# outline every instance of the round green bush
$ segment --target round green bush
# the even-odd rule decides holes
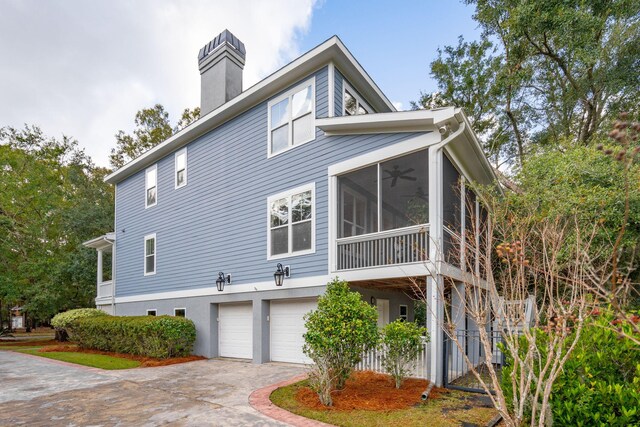
[[[75,321],[81,318],[92,317],[105,316],[109,316],[108,314],[101,310],[94,308],[82,308],[78,309],[74,309],[58,314],[52,318],[51,323],[52,326],[58,329],[66,329]]]

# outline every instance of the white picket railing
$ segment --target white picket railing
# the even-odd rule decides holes
[[[113,290],[112,281],[105,281],[103,282],[102,282],[98,285],[97,294],[98,297],[108,297],[113,296]]]
[[[386,373],[382,364],[383,355],[384,355],[383,351],[379,349],[373,349],[363,355],[361,362],[356,366],[356,370],[367,371],[372,371],[382,373]],[[410,377],[415,378],[427,379],[429,374],[428,367],[428,355],[427,350],[428,344],[425,339],[422,345],[422,349],[416,358],[411,369]]]
[[[414,226],[380,232],[342,238],[336,240],[337,249],[336,254],[336,262],[337,270],[347,270],[390,265],[411,263],[425,261],[428,254],[428,238],[429,224]]]

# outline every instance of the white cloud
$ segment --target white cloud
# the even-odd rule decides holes
[[[299,39],[309,28],[315,0],[287,0],[268,2],[260,0],[204,1],[181,2],[168,0],[89,2],[82,0],[69,0],[62,2],[42,2],[35,0],[8,0],[0,4],[0,56],[4,63],[0,70],[0,126],[9,125],[20,127],[25,123],[40,125],[46,134],[57,136],[64,134],[75,137],[98,164],[106,165],[108,152],[115,144],[114,134],[120,129],[128,131],[132,128],[134,115],[140,109],[160,102],[166,107],[175,123],[183,107],[198,107],[200,98],[200,78],[197,65],[197,53],[202,46],[226,28],[244,42],[248,53],[244,73],[244,88],[248,87],[299,55]]]
[[[399,111],[403,111],[403,103],[399,101],[395,101],[391,103],[393,104],[393,106]]]

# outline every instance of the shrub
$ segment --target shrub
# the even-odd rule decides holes
[[[158,358],[166,358],[190,355],[197,334],[193,321],[184,318],[169,316],[110,316],[98,318],[86,318],[80,319],[73,323],[71,329],[73,338],[80,347],[122,353],[126,353]]]
[[[305,340],[304,351],[315,363],[315,367],[310,376],[310,382],[313,388],[319,395],[321,402],[326,405],[331,405],[331,391],[335,389],[342,389],[347,379],[355,366],[361,359],[363,352],[376,345],[378,340],[377,317],[377,310],[362,300],[359,293],[350,291],[347,283],[336,279],[329,283],[325,294],[319,298],[318,308],[305,316],[305,324],[307,331],[304,336]]]
[[[68,338],[68,330],[73,322],[81,318],[110,316],[108,314],[101,310],[94,308],[81,308],[79,309],[75,309],[60,313],[53,317],[50,324],[56,329],[56,339],[59,341],[66,341]]]
[[[554,425],[565,426],[587,426],[598,425],[617,426],[640,425],[640,353],[634,343],[630,340],[619,336],[615,329],[624,328],[631,334],[631,325],[617,324],[612,314],[602,314],[586,322],[579,340],[553,387],[551,398],[551,409]],[[513,369],[511,365],[512,358],[507,354],[507,364],[502,373],[502,385],[508,397],[511,393],[511,382],[508,377]],[[544,349],[545,332],[538,331],[539,349]],[[541,351],[539,364],[544,365],[548,355]]]
[[[380,346],[382,351],[382,364],[386,372],[394,378],[395,382],[396,388],[400,388],[404,380],[410,372],[411,367],[422,349],[423,336],[427,336],[426,328],[419,326],[412,322],[407,322],[399,319],[388,324],[383,328]]]

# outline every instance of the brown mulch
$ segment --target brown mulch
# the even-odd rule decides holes
[[[390,376],[368,371],[354,372],[346,384],[344,389],[332,393],[333,407],[326,407],[320,402],[317,394],[308,387],[299,389],[296,396],[297,401],[309,409],[345,411],[356,410],[389,410],[410,408],[421,402],[421,396],[428,386],[428,380],[408,379],[404,381],[400,389],[396,389],[394,381]],[[436,399],[448,390],[434,387],[431,392],[429,399]]]
[[[150,367],[165,366],[199,360],[204,360],[207,358],[200,356],[194,356],[178,357],[163,359],[154,358],[143,356],[128,354],[111,352],[89,349],[82,349],[75,345],[52,345],[38,349],[38,352],[73,352],[104,355],[132,360],[140,361],[141,363],[140,367]]]
[[[22,341],[6,341],[0,340],[0,345],[4,346],[13,347],[35,347],[39,346],[54,345],[59,343],[55,340],[51,339],[49,340],[44,340]]]

